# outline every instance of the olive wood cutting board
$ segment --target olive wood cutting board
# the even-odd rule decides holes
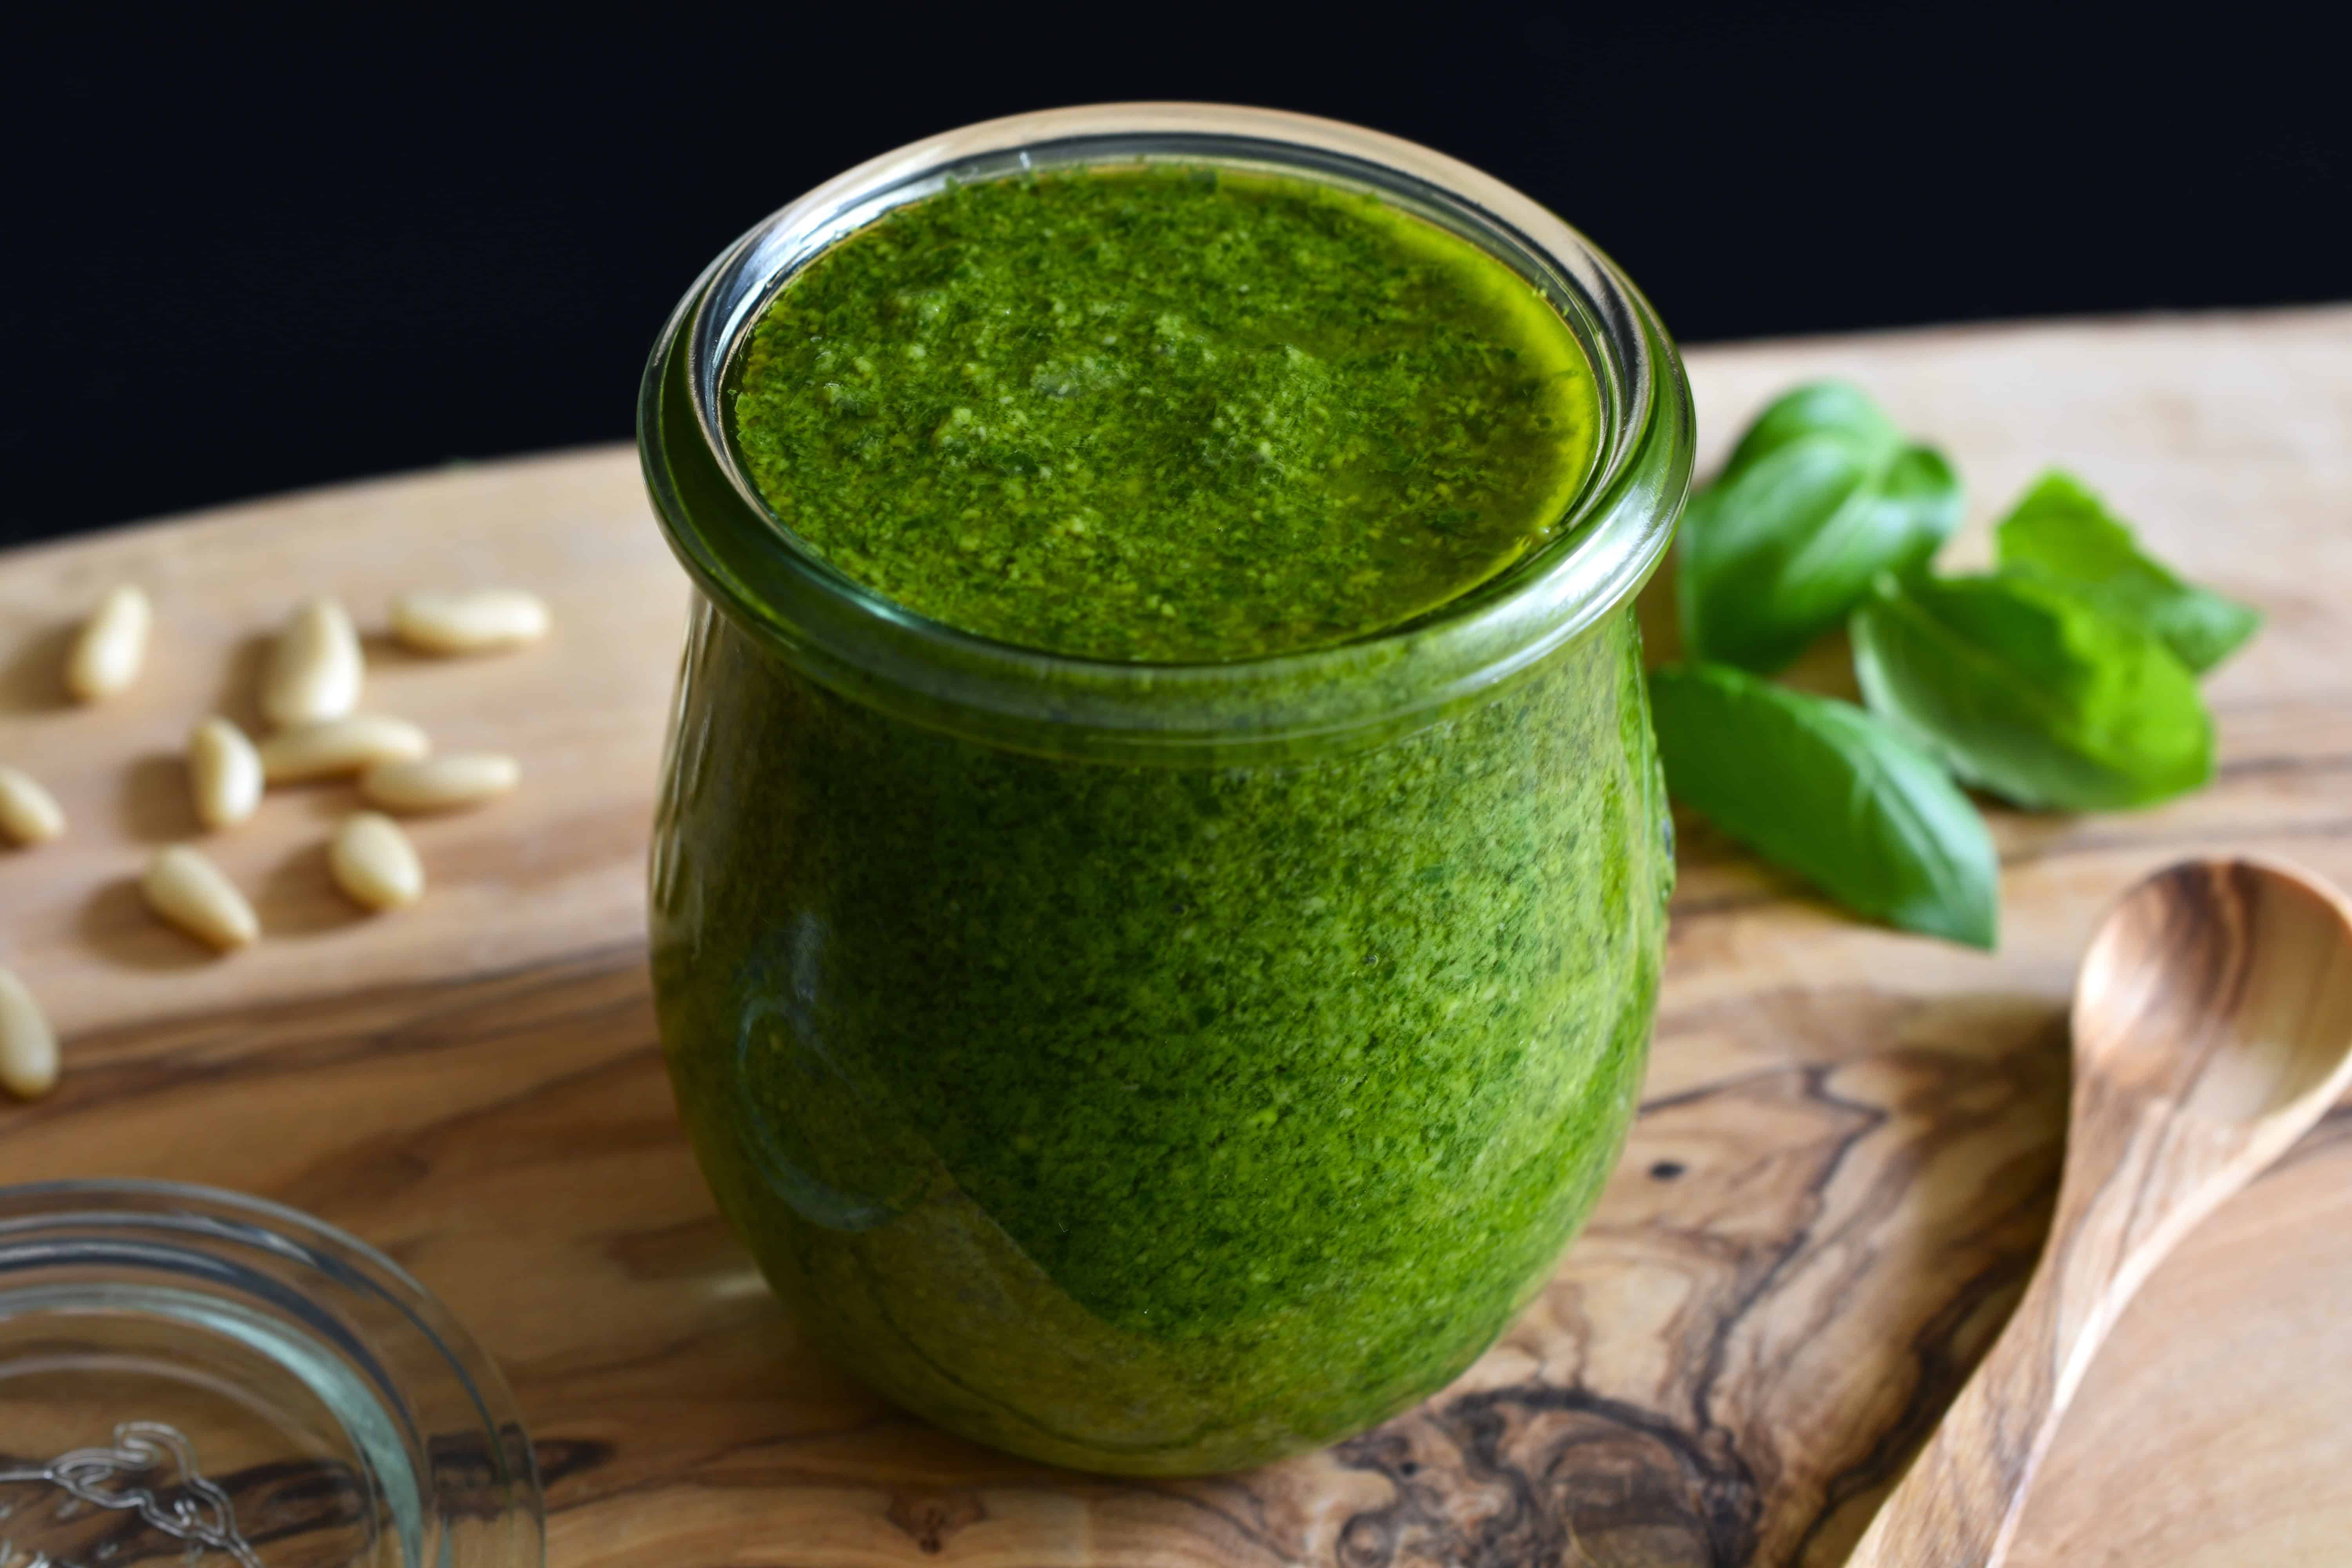
[[[2047,1226],[2067,1081],[2063,1008],[2077,956],[2106,900],[2160,862],[2218,848],[2287,855],[2352,885],[2352,309],[1907,333],[1703,350],[1691,360],[1710,465],[1755,408],[1795,378],[1850,374],[1958,462],[1971,496],[1958,561],[1984,559],[1986,522],[2046,463],[2078,470],[2188,574],[2263,607],[2266,629],[2209,684],[2222,739],[2215,785],[2156,811],[2082,817],[1995,815],[2004,867],[2002,948],[1989,956],[1850,922],[1690,822],[1644,1112],[1591,1227],[1537,1304],[1464,1379],[1423,1407],[1336,1449],[1244,1476],[1157,1484],[1094,1479],[982,1452],[891,1409],[806,1351],[715,1215],[676,1123],[651,1020],[641,944],[644,842],[686,594],[620,448],[488,464],[293,496],[0,556],[0,754],[47,779],[73,820],[63,842],[0,855],[0,957],[43,996],[66,1040],[63,1084],[37,1105],[0,1104],[0,1181],[133,1173],[225,1184],[307,1208],[385,1247],[449,1301],[505,1366],[540,1446],[554,1568],[749,1564],[1238,1565],[1834,1563],[2003,1321]],[[2155,1277],[2100,1356],[2030,1503],[2018,1564],[2340,1564],[2352,1531],[2352,1118],[2340,1113],[2198,1233]],[[499,658],[425,661],[373,640],[366,707],[421,721],[444,747],[511,751],[524,784],[490,809],[417,824],[432,888],[414,910],[364,918],[330,887],[322,846],[349,786],[279,792],[214,851],[258,904],[262,944],[218,960],[144,914],[131,879],[151,847],[194,832],[177,758],[188,727],[215,706],[248,721],[260,638],[303,593],[336,591],[375,629],[398,588],[475,582],[538,588],[557,616],[546,644]],[[153,659],[135,690],[98,710],[62,705],[58,671],[71,616],[119,579],[145,584],[159,613]],[[1806,667],[1826,687],[1852,686],[1832,646]]]

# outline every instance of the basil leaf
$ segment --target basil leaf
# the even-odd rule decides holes
[[[1678,588],[1684,642],[1696,657],[1765,672],[1783,668],[1858,602],[1881,571],[1908,572],[1929,558],[1958,521],[1962,497],[1956,475],[1937,451],[1907,442],[1864,393],[1845,383],[1802,385],[1778,400],[1751,425],[1717,480],[1692,499],[1681,524]]]
[[[1999,864],[1983,818],[1932,757],[1853,704],[1799,692],[1720,665],[1664,668],[1651,677],[1654,716],[1670,795],[1769,860],[1803,877],[1856,911],[1899,927],[1986,949],[1995,942]]]
[[[2081,596],[2161,637],[2190,670],[2201,673],[2217,664],[2254,632],[2262,617],[2252,607],[2185,582],[2137,548],[2130,528],[2108,510],[2099,497],[2072,476],[2055,469],[2045,473],[1997,527],[1999,559],[2002,569],[2031,569],[2063,580]]]
[[[2003,574],[1881,583],[1853,620],[1856,672],[1869,707],[1945,759],[1960,777],[2027,806],[2085,811],[2144,805],[2194,789],[2210,778],[2214,731],[2191,674],[2162,640],[2039,573]]]
[[[1800,384],[1780,396],[1756,417],[1725,465],[1720,479],[1733,479],[1769,453],[1804,437],[1825,434],[1839,435],[1857,447],[1891,449],[1901,445],[1901,434],[1864,390],[1851,383],[1831,380]]]

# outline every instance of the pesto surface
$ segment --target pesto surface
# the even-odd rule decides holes
[[[735,371],[732,432],[749,475],[775,514],[816,553],[883,596],[957,628],[1048,651],[1123,660],[1210,662],[1339,643],[1411,620],[1496,574],[1548,534],[1591,465],[1597,417],[1593,381],[1573,334],[1528,283],[1461,238],[1370,197],[1285,178],[1161,167],[1052,174],[957,185],[899,208],[816,258],[766,308]]]

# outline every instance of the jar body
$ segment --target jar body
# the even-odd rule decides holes
[[[906,721],[826,689],[706,604],[696,612],[656,832],[653,963],[663,1037],[687,1127],[721,1207],[811,1337],[881,1392],[960,1434],[1050,1462],[1128,1473],[1191,1474],[1257,1463],[1352,1434],[1425,1395],[1464,1370],[1539,1287],[1612,1166],[1638,1096],[1659,967],[1671,854],[1630,608],[1428,727],[1371,745],[1234,766],[1045,757]]]

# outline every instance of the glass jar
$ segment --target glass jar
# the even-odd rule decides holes
[[[387,1256],[315,1218],[246,1194],[168,1182],[76,1179],[0,1188],[0,1568],[169,1563],[228,1568],[543,1568],[543,1500],[532,1446],[498,1366],[445,1307]]]
[[[1673,861],[1631,600],[1666,547],[1691,473],[1693,417],[1676,353],[1646,303],[1608,261],[1544,208],[1475,170],[1395,138],[1303,116],[1200,105],[1114,105],[1027,115],[959,130],[879,157],[794,202],[737,241],[689,291],[656,347],[641,393],[639,439],[655,506],[698,589],[677,700],[651,867],[653,970],[665,1051],[688,1129],[719,1203],[810,1339],[882,1393],[957,1432],[1036,1458],[1111,1472],[1178,1475],[1244,1467],[1349,1436],[1428,1394],[1464,1370],[1539,1289],[1614,1163],[1642,1082]],[[1232,663],[1150,666],[1053,656],[958,633],[874,595],[798,544],[758,500],[734,454],[723,411],[730,357],[774,292],[828,244],[947,182],[1140,159],[1276,172],[1365,191],[1479,244],[1549,298],[1583,342],[1603,405],[1596,468],[1552,537],[1499,576],[1406,626],[1337,647]]]

